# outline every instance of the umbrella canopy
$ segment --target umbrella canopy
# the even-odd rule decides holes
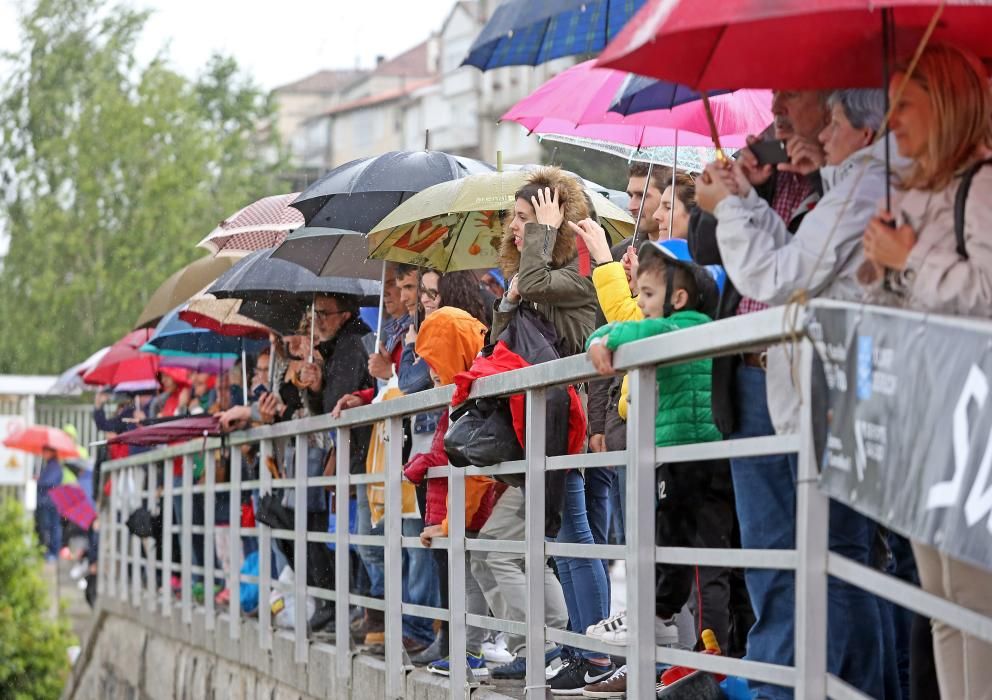
[[[86,491],[78,482],[71,484],[62,484],[49,489],[48,495],[60,516],[74,523],[84,530],[88,530],[97,516],[93,503]]]
[[[270,258],[285,260],[300,266],[319,276],[330,277],[358,277],[363,279],[380,280],[382,265],[367,260],[368,246],[364,236],[351,231],[313,227],[305,227],[292,232],[283,243],[271,253]]]
[[[152,446],[205,437],[215,437],[221,434],[218,416],[201,416],[187,417],[146,425],[118,435],[107,442],[111,444],[123,444],[139,446]]]
[[[135,328],[154,327],[162,317],[175,307],[186,302],[190,298],[209,284],[232,266],[236,260],[231,257],[204,257],[184,267],[173,274],[154,291],[135,323]]]
[[[219,375],[228,371],[239,361],[240,355],[228,353],[227,354],[205,355],[190,355],[168,354],[159,356],[159,367],[164,370],[169,368],[180,369],[190,372],[200,372],[212,375]]]
[[[95,366],[83,375],[83,382],[90,385],[116,385],[127,382],[146,381],[155,381],[158,370],[158,359],[140,350],[152,335],[152,329],[142,328],[131,332],[112,345],[108,351]]]
[[[202,293],[193,297],[179,312],[179,318],[197,328],[203,328],[222,335],[244,337],[267,338],[270,331],[268,327],[258,321],[241,314],[240,309],[243,300],[233,298],[219,299],[207,293]]]
[[[897,58],[908,58],[916,48],[939,4],[936,0],[779,0],[775,2],[747,0],[650,0],[600,56],[601,65],[682,83],[699,89],[743,87],[781,89],[826,89],[881,86],[883,82],[883,9],[890,8]],[[970,50],[983,58],[992,58],[990,0],[947,0],[931,41],[946,43]]]
[[[62,395],[79,394],[85,386],[81,376],[94,367],[110,349],[109,345],[96,351],[85,360],[73,366],[61,373],[56,381],[49,390],[48,394]]]
[[[306,225],[343,229],[365,233],[412,194],[432,185],[476,173],[492,171],[494,167],[480,161],[436,151],[393,151],[374,157],[354,160],[331,170],[309,187],[291,204],[305,215]]]
[[[176,356],[189,355],[203,355],[214,356],[235,355],[243,351],[256,352],[267,345],[267,341],[222,335],[204,328],[198,328],[179,318],[179,312],[184,307],[178,307],[165,315],[146,344],[141,347],[143,351],[155,354]]]
[[[3,446],[37,455],[41,454],[43,448],[49,447],[55,450],[60,459],[79,457],[79,450],[71,436],[57,428],[41,425],[31,425],[15,431],[3,440]]]
[[[462,64],[474,66],[483,70],[513,65],[537,65],[561,57],[600,52],[612,40],[643,4],[645,0],[546,0],[540,4],[529,0],[509,0],[497,8],[474,42]]]
[[[628,74],[610,104],[609,111],[627,115],[656,110],[670,110],[680,105],[701,100],[702,93],[684,85],[633,74]],[[726,90],[711,90],[706,93],[711,96],[729,92]]]
[[[377,280],[345,276],[321,277],[298,265],[269,255],[274,251],[270,250],[253,252],[220,278],[206,291],[218,298],[230,298],[250,299],[275,305],[303,300],[308,304],[314,294],[345,294],[359,297],[359,303],[364,306],[377,304],[382,284]],[[357,241],[365,241],[363,236],[354,233],[350,235]]]
[[[303,225],[303,215],[296,209],[288,206],[300,193],[291,193],[265,197],[245,207],[220,223],[214,230],[198,243],[199,247],[209,250],[216,256],[231,256],[240,257],[250,252],[279,245],[285,238],[287,233]]]
[[[476,175],[433,186],[408,199],[381,222],[369,235],[370,257],[408,263],[443,271],[490,268],[498,265],[503,228],[499,216],[501,211],[512,208],[515,194],[527,181],[528,173],[522,170]],[[586,190],[601,222],[615,243],[633,234],[634,223],[628,214],[597,192]]]
[[[646,160],[651,147],[699,147],[713,149],[709,122],[701,101],[685,103],[668,110],[655,110],[628,115],[608,111],[627,77],[626,73],[596,67],[594,61],[587,61],[560,73],[511,108],[501,119],[513,121],[546,138],[590,145],[611,144],[617,149],[625,150],[628,157]],[[738,147],[746,145],[746,135],[761,132],[772,120],[770,91],[741,90],[736,92],[718,95],[710,99],[714,121],[723,146]]]

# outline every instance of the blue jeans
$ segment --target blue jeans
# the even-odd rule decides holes
[[[583,634],[588,627],[606,618],[609,614],[608,578],[603,563],[596,560],[565,557],[555,557],[572,631]],[[571,470],[566,474],[564,506],[561,526],[557,539],[558,543],[578,543],[591,544],[595,542],[590,526],[586,502],[586,484],[579,470]],[[603,655],[597,652],[579,651],[584,658],[596,658]],[[595,479],[594,491],[603,487],[603,482]],[[608,497],[608,482],[606,482],[604,498]]]
[[[594,542],[598,544],[609,544],[609,539],[611,517],[613,510],[612,498],[616,481],[616,469],[608,467],[585,469],[585,486],[587,517]],[[607,584],[607,601],[609,602],[610,591],[609,562],[605,559],[601,561],[604,568]]]
[[[47,494],[38,499],[37,509],[35,514],[39,538],[46,551],[46,558],[57,558],[61,549],[62,541],[62,530],[61,519],[54,504]]]
[[[796,456],[775,455],[731,460],[731,466],[742,545],[746,548],[788,549],[795,547]],[[881,610],[874,596],[832,579],[828,588],[827,669],[872,697],[883,697]],[[789,665],[794,663],[795,582],[793,572],[747,569],[745,578],[756,620],[748,635],[747,659]],[[765,372],[757,368],[741,366],[737,374],[737,405],[738,431],[731,438],[757,437],[775,434],[767,409]],[[875,529],[874,523],[836,502],[830,501],[829,549],[867,565]],[[760,697],[789,698],[792,691],[776,686],[754,685]]]
[[[356,547],[370,582],[368,596],[380,599],[384,597],[384,568],[383,547],[360,545]],[[357,519],[357,534],[362,535],[373,534],[370,509],[365,485],[359,485],[356,491]]]

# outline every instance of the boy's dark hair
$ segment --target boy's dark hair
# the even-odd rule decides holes
[[[419,272],[419,268],[417,266],[403,263],[397,263],[394,269],[395,278],[397,279],[408,276],[408,275]]]
[[[639,260],[638,267],[638,277],[645,273],[658,275],[664,280],[671,273],[670,281],[673,286],[672,292],[678,289],[684,289],[689,297],[689,302],[683,310],[699,310],[702,302],[700,291],[695,276],[685,265],[667,261],[659,255],[645,256],[643,260]]]

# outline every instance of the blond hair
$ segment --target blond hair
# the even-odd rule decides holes
[[[945,188],[956,175],[978,158],[983,147],[992,146],[992,93],[987,72],[979,59],[972,54],[947,45],[933,45],[926,48],[910,78],[928,94],[932,113],[926,153],[915,161],[900,181],[904,189],[937,190]]]

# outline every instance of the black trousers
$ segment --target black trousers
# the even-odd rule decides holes
[[[656,545],[674,547],[731,548],[736,517],[729,465],[726,459],[661,465],[656,472]],[[703,629],[712,629],[722,647],[727,649],[731,624],[731,570],[723,567],[701,567],[665,564],[656,564],[656,615],[665,619],[674,616],[689,602],[695,618],[697,638]],[[689,601],[694,588],[697,593]]]
[[[322,542],[307,542],[307,585],[333,590],[335,586],[335,570],[334,553]],[[329,511],[307,512],[307,531],[312,532],[319,532],[326,533],[328,528]],[[294,544],[292,540],[277,539],[278,546],[287,559],[290,567],[296,573]],[[294,516],[294,510],[286,509],[290,516]]]

